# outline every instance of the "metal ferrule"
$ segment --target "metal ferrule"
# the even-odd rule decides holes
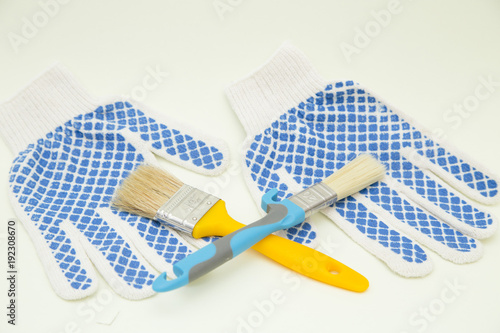
[[[328,186],[320,182],[288,198],[292,202],[302,208],[305,212],[306,218],[310,216],[320,210],[335,203],[337,200],[337,193]]]
[[[220,199],[205,192],[188,185],[183,185],[157,212],[154,219],[167,225],[168,226],[191,234],[195,226],[198,222],[215,204]]]

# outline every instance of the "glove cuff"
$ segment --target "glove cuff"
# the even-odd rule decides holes
[[[248,76],[232,84],[226,88],[226,94],[234,110],[249,136],[256,134],[268,126],[271,121],[310,96],[314,96],[318,91],[324,88],[327,84],[317,73],[305,55],[293,45],[285,44],[272,56],[270,60],[259,69]]]
[[[36,143],[38,139],[43,138],[48,133],[77,115],[90,112],[96,108],[97,104],[81,87],[68,70],[61,65],[55,65],[35,79],[14,97],[0,106],[0,131],[12,150],[16,154],[25,149],[30,143]]]

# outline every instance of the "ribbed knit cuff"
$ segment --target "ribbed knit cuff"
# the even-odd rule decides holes
[[[68,70],[60,65],[55,65],[35,79],[14,97],[0,106],[0,132],[15,154],[25,149],[30,143],[36,143],[38,139],[43,138],[48,133],[77,115],[94,111],[98,104],[81,87]]]
[[[252,74],[232,84],[226,88],[226,94],[234,110],[245,129],[248,135],[256,134],[268,126],[271,121],[310,96],[314,96],[317,92],[325,87],[327,83],[316,72],[304,54],[293,45],[285,44],[276,52],[266,64]]]

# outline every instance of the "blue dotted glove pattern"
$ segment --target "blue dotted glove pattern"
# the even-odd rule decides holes
[[[388,174],[399,183],[410,188],[427,203],[427,210],[411,201],[384,182],[379,182],[360,192],[372,202],[408,226],[417,230],[427,237],[454,251],[465,253],[472,251],[477,245],[475,239],[444,223],[431,212],[447,215],[467,226],[459,230],[487,230],[494,222],[492,216],[477,209],[436,180],[430,177],[404,156],[404,149],[412,149],[426,159],[454,177],[484,198],[490,198],[498,195],[498,185],[496,181],[438,145],[352,81],[334,83],[283,114],[260,134],[256,135],[246,151],[245,160],[252,179],[261,192],[278,187],[280,198],[292,195],[287,184],[280,177],[283,168],[301,187],[305,188],[323,180],[358,155],[364,153],[371,153],[387,166]],[[335,209],[346,220],[356,227],[359,232],[400,256],[407,262],[420,263],[427,259],[425,252],[418,244],[386,224],[361,202],[352,196],[337,203]],[[311,230],[309,224],[288,230],[287,237],[302,243],[317,236]]]
[[[126,101],[98,107],[95,111],[75,117],[29,146],[15,158],[10,171],[10,186],[17,202],[42,235],[54,258],[72,288],[79,290],[86,290],[92,283],[73,245],[75,241],[60,226],[63,221],[70,221],[99,252],[114,272],[130,286],[139,289],[152,284],[156,272],[149,272],[132,251],[129,243],[96,212],[96,208],[108,208],[111,197],[122,179],[144,161],[143,153],[122,134],[124,129],[139,134],[141,139],[148,143],[153,151],[157,150],[191,163],[197,167],[211,170],[221,165],[223,156],[218,149],[146,116],[143,112]],[[173,263],[185,257],[190,251],[186,245],[167,229],[147,219],[124,213],[115,212],[123,221],[133,227],[166,262]]]

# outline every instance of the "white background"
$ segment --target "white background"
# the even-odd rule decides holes
[[[170,74],[144,96],[144,102],[157,110],[225,139],[230,146],[233,160],[240,162],[239,147],[245,136],[243,129],[226,101],[223,90],[229,83],[249,73],[266,61],[285,40],[290,40],[305,52],[325,78],[351,78],[362,83],[431,129],[442,129],[452,143],[495,172],[500,173],[499,86],[455,127],[443,117],[449,109],[474,95],[482,76],[500,83],[500,3],[496,1],[460,1],[400,0],[398,10],[383,27],[375,20],[373,11],[387,10],[390,1],[273,1],[255,0],[187,1],[73,0],[59,6],[58,12],[20,45],[11,42],[13,34],[21,36],[24,24],[42,11],[42,4],[50,0],[32,1],[1,0],[0,8],[0,101],[9,98],[52,63],[62,61],[94,96],[131,94],[140,87],[149,70],[159,69]],[[156,330],[172,332],[235,332],[242,320],[253,323],[255,332],[500,332],[500,239],[498,235],[484,241],[485,256],[478,262],[466,265],[453,265],[430,252],[436,268],[428,277],[417,279],[407,279],[397,276],[382,263],[356,244],[331,222],[322,216],[314,216],[313,221],[319,229],[326,253],[364,274],[372,283],[365,293],[352,293],[304,278],[288,282],[286,269],[250,251],[188,287],[140,301],[129,301],[114,295],[103,280],[96,296],[80,301],[64,301],[54,294],[25,230],[18,224],[18,326],[6,325],[7,287],[5,277],[5,238],[2,239],[0,263],[0,326],[2,332],[136,332]],[[219,194],[226,201],[233,218],[248,222],[260,216],[239,173],[225,174],[215,180],[170,166],[175,173],[186,182],[199,186],[216,180]],[[14,216],[8,200],[7,174],[13,156],[5,144],[0,143],[0,234],[5,234],[7,219]],[[263,315],[256,304],[265,304],[275,292],[283,293],[283,301]],[[370,28],[372,37],[364,45],[354,39],[364,28]],[[348,44],[358,47],[359,52],[348,59],[340,48]],[[432,319],[422,321],[418,313],[430,307]],[[455,294],[448,288],[449,283],[462,286]],[[218,11],[213,4],[226,4],[226,12]],[[500,206],[487,208],[500,217]]]

